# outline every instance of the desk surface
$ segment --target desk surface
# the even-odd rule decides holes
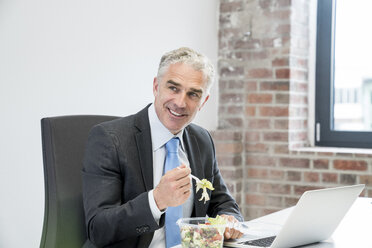
[[[372,198],[358,198],[339,225],[333,234],[330,239],[322,242],[300,247],[313,248],[372,248]],[[289,208],[251,221],[259,221],[273,223],[278,225],[283,224],[293,208]]]

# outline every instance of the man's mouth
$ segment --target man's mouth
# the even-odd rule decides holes
[[[168,108],[169,111],[171,115],[175,116],[176,117],[180,117],[187,116],[185,114],[177,113],[177,112],[172,110]]]

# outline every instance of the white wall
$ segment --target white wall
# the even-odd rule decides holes
[[[164,52],[183,46],[190,46],[207,55],[216,63],[217,59],[217,45],[218,1],[178,0],[140,1],[117,0],[0,0],[0,7],[0,148],[0,247],[38,247],[41,236],[44,206],[44,189],[40,129],[40,118],[47,116],[78,114],[103,114],[124,116],[136,112],[153,100],[152,85],[160,57]],[[196,122],[209,129],[214,129],[217,125],[217,85],[212,90],[210,99]]]

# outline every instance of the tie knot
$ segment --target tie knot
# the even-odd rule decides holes
[[[178,152],[179,140],[178,138],[173,138],[167,142],[165,146],[166,146],[167,153],[168,152],[172,153],[176,153]]]

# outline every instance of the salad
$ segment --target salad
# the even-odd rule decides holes
[[[188,224],[180,225],[181,235],[181,244],[183,248],[223,248],[224,232],[227,221],[222,217],[218,216],[215,218],[207,218],[209,219],[201,218],[193,218],[200,223],[194,224]]]
[[[197,182],[196,187],[196,193],[201,189],[203,190],[201,198],[198,200],[201,201],[204,199],[204,205],[210,198],[209,196],[206,189],[208,188],[210,190],[214,190],[214,187],[213,187],[211,182],[206,179],[203,179],[199,182]]]

